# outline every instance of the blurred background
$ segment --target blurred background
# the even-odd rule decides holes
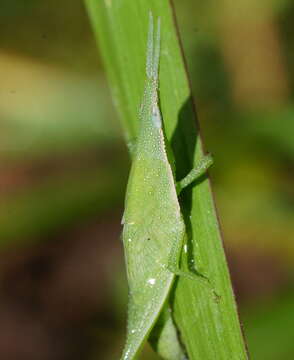
[[[118,359],[124,339],[127,290],[120,237],[124,194],[130,163],[95,42],[83,3],[77,0],[2,0],[0,15],[0,221],[0,358],[4,360],[41,360]],[[210,1],[175,0],[175,6],[196,100],[199,119],[206,149],[214,155],[215,163],[210,172],[240,314],[252,360],[294,359],[294,294],[293,290],[294,246],[294,189],[293,184],[294,124],[294,3],[289,0],[224,0],[217,3]],[[142,359],[146,360],[157,359],[147,346]]]

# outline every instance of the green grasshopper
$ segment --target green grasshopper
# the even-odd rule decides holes
[[[179,266],[181,252],[185,242],[185,226],[178,199],[180,191],[203,174],[213,162],[209,155],[203,158],[198,167],[194,169],[180,182],[176,183],[172,169],[170,157],[171,149],[166,150],[165,140],[161,115],[158,100],[158,86],[160,51],[160,19],[158,19],[156,37],[153,33],[153,19],[150,13],[150,21],[147,46],[146,75],[145,89],[140,110],[140,127],[127,188],[123,221],[123,239],[129,288],[129,297],[127,339],[121,360],[130,360],[135,359],[146,341],[159,318],[163,324],[160,331],[160,338],[157,345],[157,350],[164,359],[173,360],[186,359],[177,338],[177,333],[168,306],[169,294],[176,276],[182,275],[193,279],[200,276],[193,273],[182,271]]]

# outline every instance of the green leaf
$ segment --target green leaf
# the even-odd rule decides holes
[[[183,178],[203,156],[202,146],[196,124],[194,107],[187,75],[174,21],[173,13],[168,0],[152,0],[148,1],[140,0],[86,0],[87,6],[98,40],[111,85],[112,92],[122,121],[126,141],[129,142],[136,138],[139,122],[138,112],[143,93],[145,76],[146,46],[149,10],[153,12],[154,17],[160,16],[162,25],[162,34],[160,68],[160,84],[159,95],[166,136],[174,152],[178,180]],[[182,266],[192,261],[200,273],[208,277],[215,290],[214,296],[200,282],[178,277],[173,295],[173,315],[179,330],[181,338],[190,359],[248,359],[241,331],[218,225],[209,183],[207,179],[203,179],[193,187],[184,190],[180,198],[188,233],[190,251],[182,255]]]

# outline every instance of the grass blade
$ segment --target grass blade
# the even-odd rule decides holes
[[[160,61],[160,102],[166,134],[175,154],[177,178],[183,178],[203,155],[202,145],[196,125],[194,108],[188,79],[174,22],[173,13],[168,0],[155,1],[131,0],[87,0],[86,4],[96,33],[110,82],[115,101],[120,115],[127,143],[135,139],[138,127],[138,114],[145,78],[145,56],[149,11],[151,10],[155,17],[160,16],[162,24],[162,53]],[[184,191],[181,200],[189,237],[189,251],[183,254],[182,263],[186,264],[188,260],[193,262],[200,273],[208,277],[213,285],[215,293],[201,284],[179,277],[173,294],[174,308],[174,317],[179,328],[183,343],[186,347],[190,359],[248,359],[241,331],[223,248],[209,183],[204,177],[197,185]]]

